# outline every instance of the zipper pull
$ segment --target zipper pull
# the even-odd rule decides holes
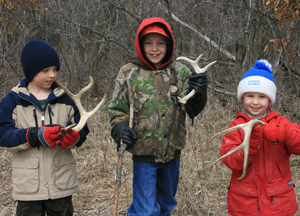
[[[33,108],[33,116],[36,117],[36,109],[34,105]]]
[[[45,119],[44,112],[42,112],[42,118],[41,116],[42,126],[44,126],[44,121]]]

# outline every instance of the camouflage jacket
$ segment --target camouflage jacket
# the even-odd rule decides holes
[[[129,110],[131,99],[134,105],[133,128],[136,132],[138,136],[138,141],[129,152],[133,153],[133,160],[153,162],[167,162],[179,156],[181,151],[185,147],[186,141],[186,131],[185,120],[186,114],[184,106],[178,102],[178,96],[183,97],[186,93],[187,84],[186,83],[191,72],[186,66],[178,62],[174,61],[168,67],[155,71],[138,66],[137,64],[129,63],[123,66],[119,72],[116,81],[112,100],[108,108],[110,118],[110,122],[112,126],[123,121],[129,121]],[[129,97],[133,88],[134,90],[133,97]]]

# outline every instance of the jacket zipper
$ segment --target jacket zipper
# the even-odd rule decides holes
[[[50,185],[48,181],[48,171],[50,171],[46,168],[48,168],[48,162],[46,159],[44,163],[45,167],[45,172],[46,186],[48,194],[48,198],[50,199],[51,198],[50,189]],[[42,110],[42,118],[41,116],[42,126],[46,125],[45,124],[45,111],[47,107],[45,107],[43,112]],[[46,152],[47,148],[44,148],[44,158],[48,158],[48,156],[46,155],[48,151],[47,150]]]
[[[27,101],[33,105],[33,115],[35,120],[36,126],[37,127],[38,127],[38,123],[36,109],[36,105],[31,101],[27,99],[26,99],[20,95],[19,96],[19,97],[26,101]],[[50,199],[51,198],[50,189],[50,185],[48,181],[47,169],[47,162],[45,161],[44,165],[46,181],[47,181],[46,186],[48,194],[48,198]],[[42,124],[43,127],[45,123],[45,113],[46,112],[42,111],[42,116],[41,118]],[[49,107],[49,116],[52,123],[51,115],[54,115],[53,110],[52,112],[51,107]],[[41,148],[43,149],[44,159],[45,157],[46,159],[45,154],[48,154],[45,152],[45,148]],[[56,96],[57,98],[64,94],[60,94],[62,95]],[[44,110],[46,110],[45,108]]]
[[[48,194],[48,198],[50,199],[51,197],[50,190],[50,186],[48,180],[48,165],[47,160],[44,160],[44,166],[45,174],[46,186]],[[48,147],[43,148],[44,159],[45,158],[47,158],[46,154],[47,154],[46,148]]]

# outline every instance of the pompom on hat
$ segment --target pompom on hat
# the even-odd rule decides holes
[[[44,69],[51,66],[56,66],[58,71],[60,67],[60,65],[59,56],[54,48],[45,42],[40,40],[31,40],[24,46],[21,52],[21,63],[25,76],[29,83],[32,79],[33,79],[35,75]]]
[[[272,67],[270,63],[266,60],[262,59],[255,62],[254,67],[247,71],[239,83],[237,92],[238,100],[241,101],[244,94],[250,92],[255,92],[264,94],[269,97],[272,105],[275,101],[277,88],[275,84],[274,79],[272,75]]]

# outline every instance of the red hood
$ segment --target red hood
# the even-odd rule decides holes
[[[164,20],[162,18],[156,17],[152,17],[154,18],[151,18],[143,20],[139,27],[137,32],[135,44],[136,46],[136,50],[139,57],[142,61],[143,62],[151,68],[151,69],[156,70],[163,68],[171,62],[173,58],[175,45],[175,42],[170,25]],[[165,30],[171,39],[170,47],[167,52],[166,56],[163,60],[162,65],[161,65],[157,68],[149,61],[144,57],[141,50],[139,36],[142,30],[147,26],[155,23],[159,23]]]

